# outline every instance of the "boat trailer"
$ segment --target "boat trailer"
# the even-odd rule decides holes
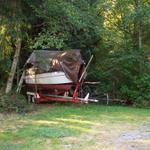
[[[27,91],[28,102],[31,103],[29,102],[36,103],[48,102],[52,101],[59,102],[64,102],[79,103],[97,102],[99,102],[99,100],[93,99],[89,99],[89,93],[87,93],[87,94],[84,98],[80,98],[79,95],[80,82],[78,82],[74,91],[73,96],[69,96],[68,94],[69,92],[67,91],[63,94],[65,95],[57,95],[49,94],[45,94],[39,91],[40,92],[34,93],[36,92],[31,92]]]
[[[97,102],[99,101],[95,99],[89,99],[89,93],[87,93],[87,94],[84,98],[80,98],[79,96],[79,92],[82,82],[83,84],[83,79],[87,69],[89,65],[93,58],[93,55],[92,55],[89,61],[80,77],[76,85],[75,86],[72,96],[70,96],[70,91],[69,91],[70,89],[65,90],[65,85],[64,88],[65,92],[63,92],[63,96],[61,93],[61,95],[57,94],[57,88],[56,90],[55,88],[56,92],[53,94],[46,94],[48,93],[44,94],[45,93],[40,90],[35,90],[35,92],[27,91],[28,102],[38,103],[45,102],[55,101],[58,102],[65,102],[80,103]],[[38,89],[36,86],[35,89]]]
[[[90,100],[88,91],[84,96],[86,97],[80,97],[81,95],[81,91],[82,87],[85,77],[87,69],[93,58],[93,54],[90,59],[80,76],[76,83],[70,83],[59,85],[56,84],[51,86],[52,87],[41,87],[41,85],[36,84],[32,85],[26,84],[27,88],[27,92],[26,92],[28,100],[28,102],[40,103],[45,102],[50,102],[54,101],[59,102],[63,102],[80,103],[97,102],[99,102],[99,100],[95,99],[91,99]],[[23,71],[22,75],[19,82],[18,87],[16,92],[19,93],[20,93],[23,82],[25,78],[25,71]],[[37,83],[36,76],[36,74],[33,79],[34,79],[35,83]],[[108,100],[108,96],[106,96],[107,101]]]

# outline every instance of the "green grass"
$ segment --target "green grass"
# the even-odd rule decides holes
[[[106,130],[109,126],[108,131],[112,132],[111,131],[111,126],[113,129],[121,127],[125,125],[130,125],[135,126],[142,123],[146,123],[150,122],[150,109],[142,109],[126,107],[113,106],[88,105],[52,104],[47,104],[43,105],[37,105],[37,111],[29,113],[23,115],[15,114],[0,114],[0,150],[37,150],[50,149],[54,150],[61,149],[77,149],[81,150],[94,145],[96,146],[96,140],[92,136],[97,136],[93,129],[95,126],[96,130],[101,131]],[[87,140],[83,140],[86,136],[86,135],[93,135]]]

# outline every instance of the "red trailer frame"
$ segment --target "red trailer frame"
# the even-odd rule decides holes
[[[75,88],[74,93],[73,91],[73,96],[68,96],[69,94],[69,91],[65,91],[64,95],[59,95],[45,94],[40,91],[38,92],[32,92],[28,91],[27,93],[28,97],[28,101],[31,102],[39,103],[44,102],[56,101],[57,102],[65,102],[80,103],[88,103],[90,101],[94,102],[98,102],[98,100],[92,99],[87,98],[89,97],[89,94],[86,94],[88,95],[84,98],[80,98],[79,95],[79,89],[81,84],[82,83],[78,81]],[[66,94],[67,92],[68,94]]]

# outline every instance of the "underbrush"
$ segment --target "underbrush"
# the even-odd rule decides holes
[[[12,92],[8,94],[6,94],[2,92],[1,94],[0,92],[0,112],[6,112],[4,111],[10,112],[14,111],[18,113],[25,112],[27,110],[28,106],[26,98],[22,95],[21,94],[17,94]]]

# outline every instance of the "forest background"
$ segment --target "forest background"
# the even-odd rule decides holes
[[[9,93],[15,89],[22,71],[23,66],[30,53],[35,49],[43,49],[47,48],[56,49],[54,48],[67,50],[70,49],[80,49],[84,59],[87,61],[93,53],[94,56],[94,60],[91,65],[87,79],[90,81],[100,81],[100,83],[96,89],[99,93],[108,93],[112,99],[119,99],[126,100],[137,106],[150,106],[150,0],[31,0],[0,0],[0,86],[2,92],[5,88],[5,93]]]

